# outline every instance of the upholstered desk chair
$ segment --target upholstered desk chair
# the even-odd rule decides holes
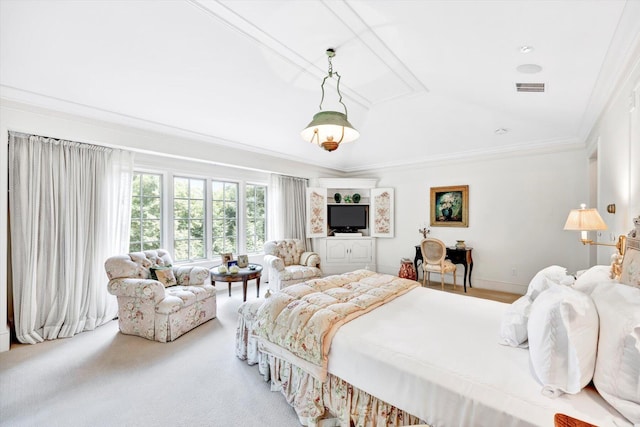
[[[440,273],[442,290],[444,290],[444,275],[447,273],[452,273],[453,277],[454,290],[456,285],[456,266],[450,260],[446,259],[446,246],[442,241],[434,238],[429,238],[421,240],[421,249],[423,260],[422,268],[424,272],[423,277],[423,286],[426,286],[427,280],[430,284],[430,272]]]
[[[264,260],[268,273],[268,281],[270,291],[275,292],[287,286],[305,281],[314,278],[322,277],[322,272],[320,268],[320,258],[318,254],[314,252],[306,251],[305,245],[303,241],[299,239],[284,239],[277,241],[267,241],[264,245]]]

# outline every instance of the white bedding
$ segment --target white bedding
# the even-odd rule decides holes
[[[440,427],[449,426],[553,426],[555,413],[563,413],[601,427],[631,425],[624,418],[601,398],[594,389],[588,387],[578,394],[551,399],[540,394],[542,388],[530,370],[528,350],[498,345],[498,334],[502,315],[508,304],[436,291],[424,288],[417,288],[373,311],[342,326],[333,339],[329,357],[328,371],[376,397],[424,420],[429,424]]]

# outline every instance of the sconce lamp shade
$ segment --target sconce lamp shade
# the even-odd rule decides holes
[[[597,210],[593,208],[589,209],[582,208],[580,209],[575,209],[571,210],[564,227],[565,230],[589,231],[602,230],[606,230],[607,226],[599,214]]]
[[[360,136],[359,132],[350,124],[345,113],[331,111],[322,111],[315,114],[312,121],[308,125],[301,133],[302,138],[306,141],[314,143],[328,151],[334,151],[342,143],[354,141]]]
[[[581,240],[583,244],[595,244],[588,238],[587,231],[606,230],[607,226],[595,208],[587,209],[585,204],[581,204],[581,208],[571,210],[564,227],[565,230],[572,230],[581,231]]]
[[[586,209],[586,204],[581,204],[581,208],[572,210],[570,212],[564,227],[565,230],[570,230],[581,231],[581,241],[583,245],[589,244],[590,245],[612,246],[616,247],[620,256],[624,255],[625,249],[626,236],[620,235],[616,244],[595,242],[589,239],[587,235],[588,231],[593,231],[606,230],[607,226],[596,209]]]

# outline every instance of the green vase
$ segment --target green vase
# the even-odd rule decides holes
[[[335,193],[334,195],[334,199],[336,203],[340,203],[342,198],[341,194],[339,193]]]
[[[359,203],[360,199],[361,201],[361,196],[357,193],[355,193],[352,197],[353,202],[355,203]]]

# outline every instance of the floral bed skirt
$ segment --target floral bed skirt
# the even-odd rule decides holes
[[[263,301],[255,300],[244,304],[240,307],[236,335],[236,356],[250,364],[257,364],[260,373],[266,381],[271,381],[271,390],[281,392],[296,412],[302,425],[316,427],[323,420],[332,418],[337,420],[340,426],[373,427],[397,427],[424,423],[420,419],[376,398],[333,375],[329,374],[324,384],[303,370],[283,360],[259,351],[257,340],[251,333],[257,311]]]

